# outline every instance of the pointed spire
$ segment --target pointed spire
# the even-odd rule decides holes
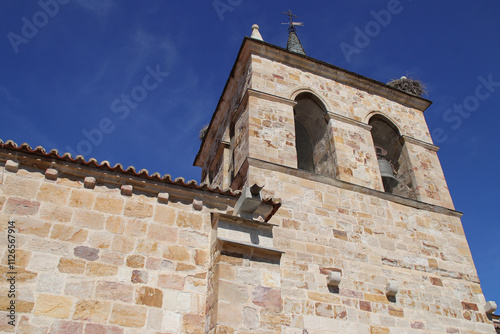
[[[304,55],[306,55],[306,53],[297,35],[296,28],[296,26],[303,26],[303,23],[299,22],[293,22],[294,18],[298,18],[298,16],[292,14],[291,10],[287,11],[289,12],[283,12],[284,14],[288,16],[290,21],[288,23],[284,23],[282,24],[287,24],[289,25],[288,29],[289,35],[287,43],[287,50],[293,52]]]
[[[259,26],[256,24],[255,23],[252,27],[252,33],[250,37],[255,39],[263,41],[263,39],[259,31]]]

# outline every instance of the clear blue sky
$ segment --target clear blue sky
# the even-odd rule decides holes
[[[177,1],[59,0],[57,8],[52,0],[43,0],[47,14],[43,14],[41,5],[36,1],[2,1],[0,15],[0,116],[0,138],[61,151],[73,150],[95,158],[177,177],[199,180],[201,171],[191,165],[199,147],[198,132],[203,125],[209,122],[244,36],[250,34],[252,24],[259,24],[265,41],[285,47],[287,38],[284,10],[292,9],[306,25],[299,30],[299,36],[308,55],[383,82],[409,74],[425,82],[429,90],[428,98],[434,102],[425,114],[436,144],[440,146],[439,156],[457,209],[464,212],[463,222],[486,298],[500,303],[500,291],[497,284],[500,273],[498,242],[500,233],[499,218],[496,213],[500,192],[498,131],[500,99],[500,2],[492,0],[480,1],[379,1],[307,1],[218,0],[200,1]],[[375,24],[374,14],[390,8],[392,15],[379,17],[383,24]],[[93,136],[95,145],[83,145],[84,131]],[[348,44],[358,49],[347,57],[340,47]],[[364,40],[354,40],[358,30],[367,31],[371,36]],[[156,72],[156,80],[142,80],[150,72]],[[101,137],[93,130],[100,127],[105,131]]]

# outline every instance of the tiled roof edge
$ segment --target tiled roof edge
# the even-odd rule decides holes
[[[13,140],[8,140],[4,143],[0,138],[0,148],[6,149],[38,155],[49,158],[80,164],[88,167],[106,170],[148,179],[160,181],[173,185],[177,185],[189,188],[207,191],[224,195],[239,197],[241,190],[234,191],[230,188],[221,189],[220,187],[212,186],[204,182],[199,184],[194,179],[186,182],[184,178],[180,177],[173,179],[169,173],[162,176],[158,173],[154,173],[150,175],[148,170],[142,168],[138,173],[132,165],[124,169],[122,165],[118,163],[113,166],[107,161],[98,162],[95,158],[91,158],[87,161],[83,156],[79,155],[74,158],[70,153],[59,154],[58,150],[54,149],[47,152],[42,146],[38,146],[33,149],[29,144],[25,143],[18,145]],[[263,200],[266,203],[275,206],[275,212],[279,208],[281,202],[270,197]]]

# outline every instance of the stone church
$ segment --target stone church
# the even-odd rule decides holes
[[[98,161],[14,143],[0,141],[0,209],[1,233],[0,332],[10,333],[268,333],[306,334],[339,333],[495,333],[493,320],[496,304],[485,300],[460,219],[462,214],[455,209],[423,114],[431,101],[307,56],[291,23],[287,49],[264,42],[255,24],[251,37],[245,37],[193,165],[201,167],[202,183],[191,182]]]

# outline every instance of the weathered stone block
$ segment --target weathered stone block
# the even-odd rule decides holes
[[[201,245],[207,245],[208,243],[208,235],[200,232],[187,230],[183,229],[179,229],[179,233],[178,242],[179,244],[191,247],[198,247]]]
[[[127,257],[126,264],[128,267],[135,268],[143,268],[144,266],[145,260],[144,256],[140,255],[132,255]]]
[[[126,218],[125,218],[121,216],[109,216],[106,220],[106,222],[105,226],[106,230],[112,233],[121,234],[123,234],[125,230],[126,224]]]
[[[92,248],[85,246],[78,246],[74,248],[74,255],[81,258],[85,259],[89,261],[94,261],[98,259],[99,257],[99,249]]]
[[[257,305],[267,308],[277,310],[281,310],[281,293],[279,289],[259,286],[253,289],[252,294],[252,302]]]
[[[359,303],[359,307],[361,311],[362,310],[365,311],[370,312],[372,311],[371,304],[371,303],[367,301],[362,301],[362,299]]]
[[[108,326],[97,324],[88,323],[86,324],[85,325],[85,334],[122,334],[124,333],[124,329],[117,326]]]
[[[11,175],[7,174],[2,180],[3,184],[1,183],[3,190],[3,194],[9,196],[22,198],[31,200],[35,199],[39,189],[41,182],[35,179],[27,179],[20,176],[20,172],[18,175]]]
[[[134,245],[135,241],[134,238],[132,238],[127,236],[119,235],[114,235],[112,245],[111,243],[112,250],[121,253],[129,253],[134,249]]]
[[[148,238],[149,238],[160,241],[165,241],[169,243],[174,243],[177,241],[177,237],[178,229],[175,227],[169,227],[162,224],[150,224],[148,230]]]
[[[43,183],[40,187],[38,192],[37,199],[38,201],[42,201],[52,203],[58,205],[65,205],[68,200],[70,196],[71,189],[67,187],[60,186],[56,184],[50,183]]]
[[[73,303],[72,298],[54,295],[43,294],[39,294],[36,300],[35,305],[34,314],[37,315],[50,317],[55,318],[68,318],[71,312],[71,308]]]
[[[49,180],[57,180],[58,175],[58,171],[56,169],[50,168],[45,171],[45,178]]]
[[[88,243],[91,247],[99,249],[108,249],[111,247],[112,237],[111,235],[104,233],[100,231],[92,231],[89,236],[88,239]]]
[[[69,241],[75,243],[83,243],[87,239],[88,231],[82,228],[74,228],[70,226],[57,224],[52,228],[51,239],[58,239],[64,241]]]
[[[151,255],[157,255],[158,251],[158,242],[157,242],[153,240],[139,240],[137,244],[136,251],[136,253],[140,254]]]
[[[68,283],[65,285],[64,294],[76,297],[79,299],[86,299],[90,298],[93,292],[94,284],[92,281],[85,282],[80,280],[80,281],[73,283]]]
[[[478,308],[477,304],[473,303],[467,302],[462,301],[461,304],[463,309],[465,310],[469,310],[478,311]]]
[[[19,249],[17,249],[15,255],[16,268],[17,267],[27,267],[30,261],[32,252],[28,251]],[[7,249],[5,255],[3,258],[2,264],[4,265],[8,265],[8,261],[9,259],[8,255],[9,253]]]
[[[121,194],[125,196],[132,196],[133,192],[133,186],[131,185],[122,185],[120,189],[121,190]]]
[[[175,270],[175,264],[171,261],[163,259],[153,258],[148,258],[146,263],[146,267],[147,269],[156,270]]]
[[[86,274],[92,276],[112,276],[116,275],[118,271],[118,267],[114,265],[109,265],[95,262],[91,262],[87,264],[86,270]]]
[[[5,213],[9,214],[13,214],[22,216],[35,215],[38,213],[40,206],[40,202],[27,200],[22,198],[10,197],[7,201],[5,205]]]
[[[196,265],[202,266],[206,266],[208,264],[209,258],[209,254],[207,251],[198,249],[196,250],[195,251],[194,260]]]
[[[33,218],[25,218],[15,223],[19,233],[31,234],[39,237],[44,238],[48,237],[49,229],[50,231],[51,224],[43,222]]]
[[[41,207],[40,214],[40,218],[53,222],[67,222],[71,221],[73,210],[70,208],[62,207],[50,204],[44,203]]]
[[[389,305],[388,310],[389,314],[396,317],[404,318],[404,312],[403,308],[396,306]]]
[[[177,220],[176,222],[179,227],[186,227],[191,228],[195,230],[200,230],[202,227],[203,222],[202,221],[201,215],[189,212],[183,211],[179,211],[177,216]]]
[[[59,260],[57,256],[44,253],[33,253],[32,258],[32,260],[28,269],[31,271],[37,272],[44,271],[54,271],[58,264]]]
[[[135,284],[136,283],[147,284],[148,282],[148,274],[146,271],[134,270],[132,271],[131,282]]]
[[[173,274],[167,274],[165,275],[160,275],[158,279],[158,286],[162,288],[169,289],[183,290],[185,282],[185,277],[179,275]]]
[[[185,314],[182,319],[182,325],[184,333],[202,334],[204,333],[203,326],[204,328],[205,317],[202,316],[197,314]]]
[[[132,284],[126,284],[114,282],[98,282],[96,288],[96,298],[100,299],[117,300],[128,303],[132,302],[133,288]]]
[[[157,205],[155,209],[155,211],[154,220],[157,222],[168,225],[175,225],[176,223],[176,210],[170,206],[161,205]]]
[[[385,327],[370,326],[370,334],[389,334],[390,332],[389,328]]]
[[[74,224],[80,226],[91,229],[95,229],[100,230],[104,228],[105,217],[102,213],[98,212],[81,209],[75,209],[73,219]]]
[[[95,198],[95,194],[87,190],[73,189],[69,201],[69,205],[72,207],[88,209],[90,209],[93,207]]]
[[[193,200],[193,209],[197,211],[201,211],[203,208],[203,201],[201,200],[195,200],[197,199]]]
[[[107,213],[116,214],[121,214],[123,210],[124,203],[123,199],[116,197],[112,195],[98,195],[95,200],[94,206],[94,210],[95,210]]]
[[[158,202],[166,204],[168,204],[169,200],[169,194],[167,193],[159,193],[158,196]]]
[[[111,304],[110,302],[90,300],[85,300],[77,302],[73,316],[73,320],[80,320],[92,322],[102,323],[106,323],[111,309]]]
[[[143,202],[141,202],[133,200],[130,200],[125,204],[124,213],[127,216],[141,218],[146,218],[151,217],[153,216],[154,208],[151,204]]]
[[[71,321],[56,321],[51,324],[49,332],[51,334],[65,334],[70,333],[79,334],[83,334],[84,324],[79,322]]]
[[[168,246],[165,250],[163,254],[164,258],[176,261],[188,261],[190,258],[190,253],[188,249],[186,247],[173,245],[174,246]]]
[[[84,182],[84,187],[90,189],[94,189],[96,184],[96,179],[93,177],[85,177]]]
[[[7,160],[5,164],[5,169],[8,171],[13,173],[17,173],[17,172],[19,168],[19,163],[15,161],[11,160]]]
[[[234,307],[234,305],[229,303],[220,301],[219,303],[218,301],[217,322],[220,324],[231,326],[237,328],[241,325],[242,321],[242,316],[240,307]]]
[[[316,315],[322,317],[333,318],[333,310],[332,305],[324,303],[318,302],[316,303],[315,304],[315,309]]]
[[[133,219],[129,219],[124,232],[127,235],[135,237],[144,237],[148,228],[148,224],[146,221],[137,219],[131,220]]]
[[[143,286],[136,289],[136,304],[144,305],[148,306],[161,308],[163,300],[163,293],[161,290],[145,286]]]
[[[109,322],[115,324],[126,327],[130,327],[137,328],[142,327],[145,325],[147,313],[145,307],[141,306],[131,306],[119,304],[114,304]]]

